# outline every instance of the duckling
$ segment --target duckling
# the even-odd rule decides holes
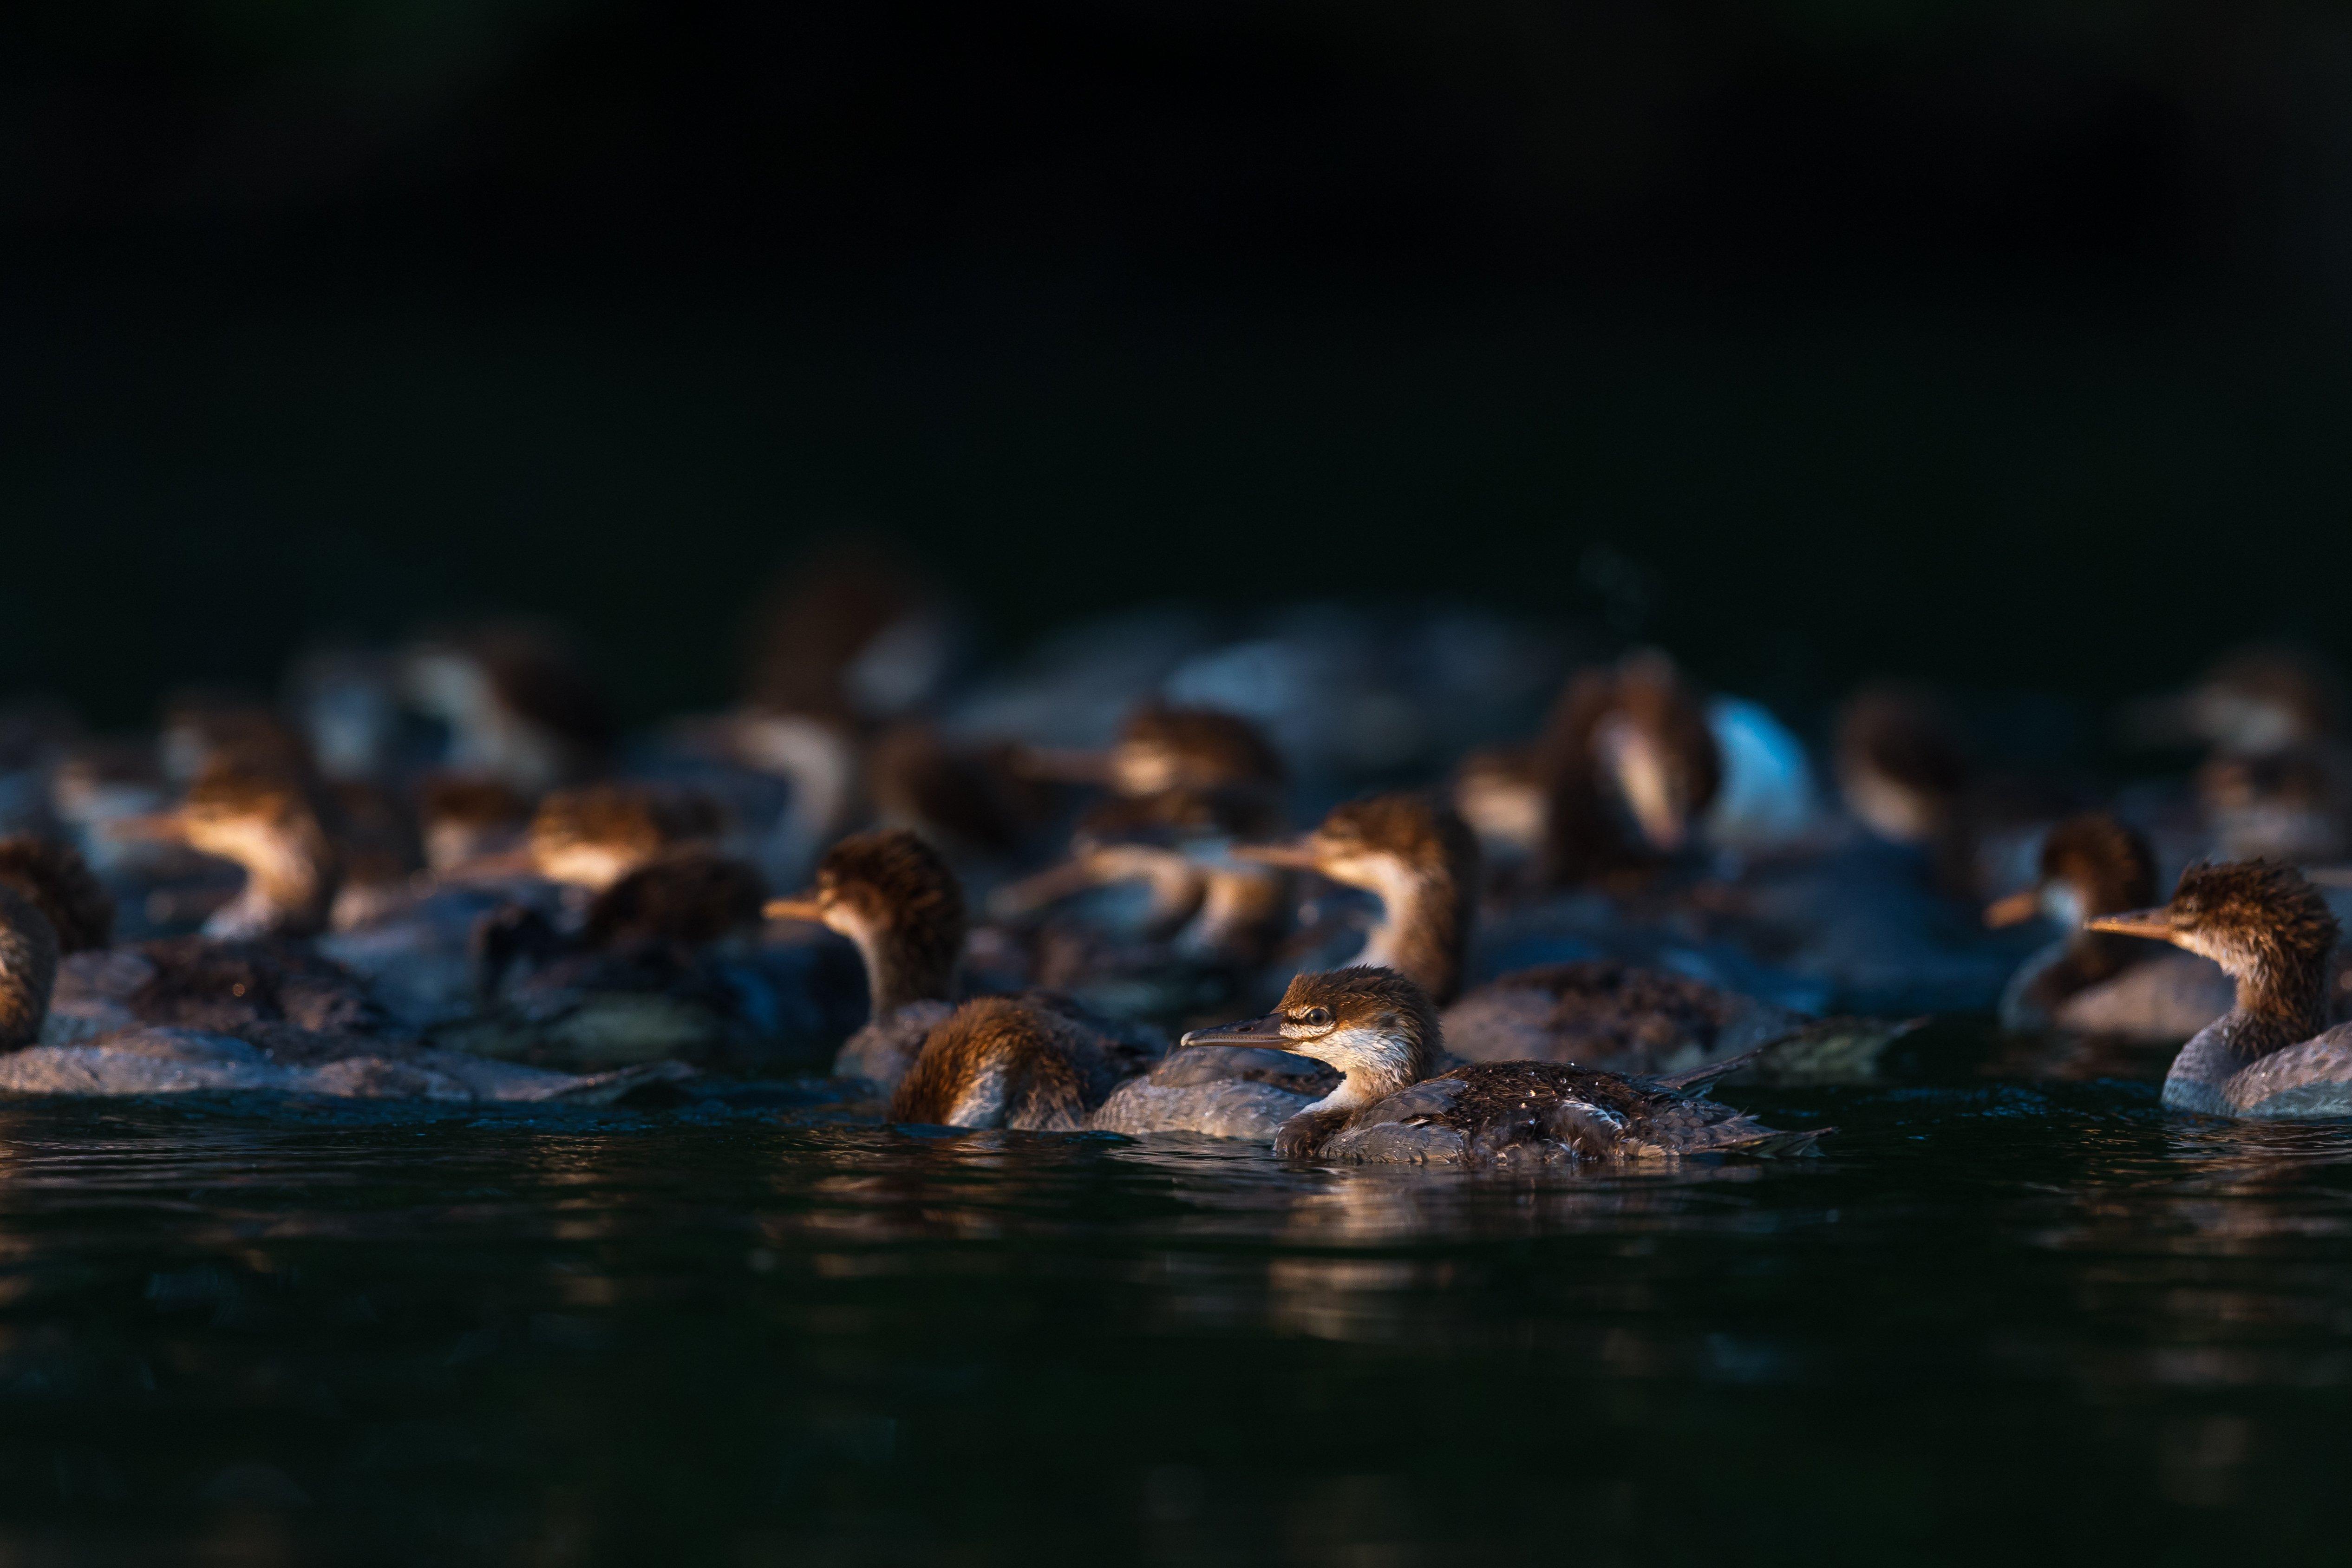
[[[2092,919],[2146,908],[2156,899],[2156,874],[2152,852],[2141,834],[2103,812],[2069,816],[2051,828],[2041,847],[2037,882],[1990,905],[1984,913],[1988,926],[1999,928],[2046,917],[2066,933],[2021,965],[2002,994],[1998,1014],[2003,1027],[2014,1031],[2054,1029],[2140,1043],[2167,1044],[2186,1040],[2230,1009],[2233,996],[2228,977],[2213,963],[2187,952],[2158,954],[2089,927]]]
[[[175,843],[237,865],[247,873],[243,889],[205,921],[204,934],[219,939],[311,935],[326,930],[341,871],[316,797],[300,782],[284,775],[223,767],[198,778],[177,805],[160,813],[113,821],[111,832]]]
[[[2336,745],[2317,742],[2258,752],[2216,754],[2199,766],[2192,784],[2216,853],[2227,858],[2272,858],[2305,864],[2339,859],[2352,845],[2352,763]]]
[[[0,845],[0,1093],[138,1094],[206,1089],[257,1089],[321,1095],[488,1100],[602,1102],[686,1074],[675,1066],[593,1077],[545,1073],[434,1049],[381,1033],[385,1021],[353,978],[323,960],[285,944],[182,938],[117,949],[104,948],[111,908],[87,867],[69,848],[21,841]]]
[[[1336,807],[1315,832],[1295,847],[1244,847],[1236,854],[1311,870],[1380,896],[1384,913],[1353,962],[1401,971],[1444,1010],[1446,1035],[1455,1053],[1472,1061],[1541,1058],[1635,1070],[1664,1070],[1739,1052],[1802,1031],[1810,1022],[1801,1014],[1719,990],[1686,976],[1601,960],[1544,965],[1506,974],[1463,996],[1460,991],[1475,913],[1475,848],[1466,827],[1450,809],[1416,795],[1374,795]]]
[[[956,970],[969,926],[961,885],[940,855],[914,833],[898,828],[856,836],[835,845],[820,862],[812,891],[795,898],[772,900],[764,908],[768,919],[811,921],[848,938],[858,948],[867,979],[870,1020],[844,1044],[834,1064],[835,1076],[866,1078],[887,1090],[896,1088],[915,1062],[929,1032],[951,1015]]]
[[[1140,798],[1179,792],[1229,796],[1240,809],[1270,809],[1277,800],[1287,778],[1283,763],[1257,726],[1246,718],[1209,708],[1171,705],[1154,700],[1129,711],[1113,745],[1106,752],[1029,750],[1024,765],[1040,777],[1107,784],[1118,795]]]
[[[1544,867],[1549,881],[1562,886],[1649,866],[1683,849],[1722,785],[1722,758],[1703,704],[1664,654],[1644,650],[1610,668],[1587,669],[1571,679],[1555,707],[1537,754],[1547,788]]]
[[[773,583],[753,614],[749,691],[752,707],[774,713],[837,712],[870,721],[893,721],[926,710],[937,700],[960,665],[966,639],[961,618],[938,588],[886,545],[871,539],[834,542]]]
[[[616,731],[606,700],[567,642],[546,628],[524,623],[501,623],[426,636],[405,651],[401,661],[402,686],[409,701],[450,730],[444,766],[498,777],[533,796],[591,770],[610,751]]]
[[[1186,1035],[1184,1047],[1244,1046],[1286,1051],[1328,1063],[1342,1073],[1340,1086],[1281,1124],[1274,1152],[1286,1159],[1359,1163],[1582,1165],[1703,1154],[1789,1155],[1809,1152],[1828,1128],[1784,1133],[1704,1097],[1710,1082],[1745,1064],[1738,1058],[1671,1078],[1639,1078],[1545,1062],[1479,1062],[1434,1073],[1443,1046],[1440,1024],[1427,994],[1409,977],[1386,968],[1357,967],[1296,976],[1273,1015]]]
[[[528,849],[532,865],[547,879],[598,891],[612,886],[631,871],[668,852],[716,837],[721,826],[716,805],[694,793],[638,783],[605,783],[554,792],[542,799],[528,828]]]
[[[2189,1040],[2174,1060],[2164,1083],[2162,1100],[2168,1109],[2250,1119],[2305,1120],[2352,1116],[2352,1026],[2327,1027],[2328,959],[2339,934],[2338,923],[2318,889],[2294,868],[2261,860],[2193,865],[2182,873],[2170,901],[2161,907],[2097,917],[2087,922],[2090,930],[2161,940],[2213,960],[2236,982],[2235,1005]]]
[[[184,786],[206,774],[234,773],[299,777],[311,772],[311,758],[305,742],[269,705],[239,691],[198,689],[180,692],[164,706],[159,734],[159,756],[165,778]]]
[[[929,1031],[916,1058],[890,1096],[888,1116],[892,1121],[983,1129],[1070,1131],[1082,1129],[1128,1068],[1105,1038],[1065,1008],[1034,995],[984,998],[967,1003]]]

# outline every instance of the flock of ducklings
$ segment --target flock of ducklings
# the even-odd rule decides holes
[[[1998,1012],[2012,1071],[2165,1075],[2167,1107],[2242,1118],[2352,1116],[2352,1050],[2330,894],[2352,840],[2352,786],[2330,673],[2289,651],[2252,649],[2126,716],[2136,738],[2204,752],[2192,777],[2092,801],[2067,781],[1993,774],[1929,696],[1889,686],[1846,702],[1823,767],[1771,712],[1701,690],[1654,650],[1578,661],[1559,638],[1494,617],[1293,609],[1253,637],[1168,612],[1074,632],[1018,666],[973,676],[950,608],[887,564],[852,555],[815,566],[769,601],[748,696],[737,709],[624,737],[569,647],[542,628],[492,625],[305,658],[278,700],[187,695],[146,741],[96,741],[37,705],[0,724],[0,1092],[28,1094],[260,1093],[596,1103],[651,1096],[766,1105],[797,1118],[1250,1139],[1294,1159],[1504,1165],[1810,1152],[1823,1130],[1774,1130],[1712,1098],[1718,1083],[1867,1080],[1930,1012]]]

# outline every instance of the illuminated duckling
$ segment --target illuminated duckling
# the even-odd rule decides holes
[[[1131,1068],[1108,1040],[1071,1012],[1034,995],[982,998],[966,1004],[931,1031],[889,1100],[888,1116],[894,1121],[981,1129],[1078,1131]]]
[[[961,888],[947,862],[926,842],[908,830],[887,830],[845,838],[826,853],[817,868],[813,889],[800,897],[771,900],[765,908],[768,919],[813,921],[849,939],[858,949],[866,973],[870,1020],[844,1045],[834,1065],[835,1076],[866,1078],[887,1090],[896,1087],[912,1067],[931,1030],[952,1015],[957,968],[969,927]]]
[[[1252,1046],[1290,1052],[1328,1063],[1343,1074],[1339,1087],[1282,1123],[1274,1148],[1284,1158],[1353,1163],[1606,1164],[1703,1154],[1787,1155],[1808,1152],[1827,1129],[1784,1133],[1704,1097],[1708,1084],[1740,1064],[1738,1058],[1673,1077],[1630,1077],[1550,1062],[1479,1062],[1437,1073],[1443,1045],[1438,1018],[1425,993],[1411,979],[1388,968],[1351,968],[1296,976],[1273,1015],[1187,1035],[1185,1046]]]
[[[532,866],[547,879],[596,890],[609,888],[634,870],[667,854],[714,839],[722,826],[716,805],[696,794],[646,783],[605,783],[552,793],[541,801],[530,824],[527,845]]]
[[[2020,1031],[2052,1029],[2142,1043],[2168,1044],[2185,1040],[2231,1009],[2233,993],[2229,979],[2214,963],[2188,952],[2163,953],[2092,928],[2085,922],[2145,908],[2156,899],[2153,854],[2142,835],[2104,813],[2085,813],[2053,825],[2041,847],[2037,882],[1988,907],[1986,923],[1996,928],[2045,917],[2065,933],[2021,966],[2002,994],[1999,1015],[2004,1028]]]
[[[2306,1120],[2352,1116],[2352,1026],[2327,1027],[2326,997],[2329,955],[2338,937],[2338,923],[2317,889],[2294,868],[2258,860],[2192,866],[2183,873],[2169,902],[2160,907],[2093,918],[2088,929],[2164,941],[2215,961],[2237,984],[2234,1007],[2192,1037],[2175,1058],[2165,1080],[2162,1103],[2174,1110],[2249,1119]]]
[[[240,866],[246,873],[246,882],[235,900],[215,910],[205,921],[204,934],[219,939],[313,935],[327,928],[340,879],[340,867],[317,795],[300,781],[283,774],[221,767],[196,779],[179,804],[158,814],[113,821],[108,830],[119,837],[138,837],[177,843]]]

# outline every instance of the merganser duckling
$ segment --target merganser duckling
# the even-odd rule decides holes
[[[599,891],[614,885],[631,871],[667,853],[716,837],[721,826],[716,805],[696,794],[658,785],[635,783],[605,783],[554,792],[541,801],[528,829],[528,851],[534,868],[550,880]]]
[[[1792,1011],[1722,991],[1683,975],[1602,960],[1545,965],[1506,974],[1463,996],[1462,979],[1475,915],[1475,853],[1468,830],[1453,811],[1421,795],[1374,795],[1336,807],[1316,831],[1295,847],[1244,847],[1235,853],[1309,870],[1380,895],[1384,914],[1353,963],[1407,973],[1432,1001],[1444,1006],[1447,1038],[1456,1054],[1470,1060],[1550,1059],[1627,1070],[1674,1070],[1801,1034],[1813,1023]]]
[[[1148,797],[1177,792],[1232,797],[1237,809],[1273,809],[1287,779],[1283,762],[1257,726],[1248,719],[1214,709],[1176,706],[1151,700],[1129,711],[1112,747],[1101,752],[1030,749],[1024,764],[1038,776],[1107,785],[1121,796]]]
[[[138,1094],[211,1089],[254,1089],[320,1095],[470,1100],[605,1102],[646,1085],[686,1076],[675,1066],[592,1077],[541,1072],[377,1036],[383,1022],[354,979],[323,960],[286,945],[183,938],[114,950],[101,947],[111,910],[85,865],[60,846],[0,844],[0,1093]]]
[[[858,949],[866,974],[870,1018],[841,1048],[833,1068],[836,1076],[867,1078],[886,1090],[895,1089],[915,1062],[929,1032],[951,1015],[957,965],[967,936],[968,921],[961,885],[942,857],[919,837],[901,828],[856,836],[833,846],[817,868],[814,889],[800,897],[771,900],[764,909],[768,919],[811,921],[848,938]]]
[[[936,586],[888,548],[872,540],[836,541],[774,582],[752,616],[749,695],[753,707],[773,712],[840,711],[868,721],[890,721],[930,708],[957,669],[966,641],[961,617]]]
[[[2086,922],[2146,908],[2156,899],[2156,875],[2153,854],[2142,835],[2104,813],[2085,813],[2060,821],[2043,838],[2036,883],[1988,907],[1986,923],[1995,929],[2046,917],[2065,933],[2021,966],[2000,998],[1999,1016],[2003,1027],[2015,1031],[2054,1029],[2151,1045],[2185,1041],[2231,1008],[2231,982],[2213,963],[2188,952],[2158,953],[2094,928]]]
[[[1296,976],[1273,1015],[1186,1035],[1184,1046],[1249,1046],[1286,1051],[1328,1063],[1344,1075],[1339,1087],[1282,1124],[1274,1149],[1282,1158],[1353,1163],[1588,1164],[1706,1154],[1786,1155],[1808,1152],[1828,1129],[1783,1133],[1704,1097],[1709,1083],[1744,1063],[1738,1058],[1678,1076],[1643,1079],[1547,1062],[1480,1062],[1435,1072],[1443,1045],[1439,1020],[1423,990],[1392,969],[1358,967]]]
[[[1003,1128],[1024,1131],[1081,1130],[1130,1067],[1113,1054],[1109,1041],[1067,1010],[1038,994],[986,998],[967,1003],[929,1031],[917,1057],[891,1094],[887,1113],[891,1121],[979,1129]]]
[[[2338,922],[2317,889],[2294,868],[2258,860],[2195,865],[2184,871],[2168,903],[2160,907],[2097,917],[2087,922],[2090,930],[2161,940],[2213,960],[2236,981],[2235,1006],[2193,1037],[2175,1058],[2165,1081],[2161,1100],[2168,1109],[2247,1119],[2306,1120],[2352,1116],[2352,1026],[2327,1027],[2328,959],[2339,934]]]
[[[876,818],[881,827],[908,829],[966,859],[995,860],[1015,854],[1034,837],[1053,809],[1052,796],[1023,767],[1018,748],[1009,744],[950,742],[929,723],[907,721],[877,736],[865,757],[865,773]]]
[[[407,650],[402,659],[402,685],[410,702],[450,729],[444,766],[498,777],[533,796],[591,770],[612,746],[616,730],[604,697],[567,643],[546,628],[511,622],[427,637]]]
[[[205,919],[204,934],[222,939],[316,934],[327,928],[341,870],[316,798],[299,782],[283,775],[222,769],[197,779],[176,806],[147,816],[118,819],[109,825],[111,833],[174,842],[241,867],[247,875],[241,892]]]
[[[2227,858],[2268,858],[2306,864],[2340,859],[2352,837],[2352,762],[2337,744],[2316,742],[2267,752],[2215,755],[2199,767],[2192,784],[2216,853]]]
[[[1703,703],[1664,654],[1646,650],[1628,657],[1612,668],[1588,669],[1573,677],[1556,705],[1538,750],[1538,765],[1547,784],[1545,869],[1549,880],[1559,886],[1646,867],[1682,850],[1720,788],[1723,762]]]

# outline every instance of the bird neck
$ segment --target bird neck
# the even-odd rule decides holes
[[[247,882],[236,900],[216,913],[209,927],[215,934],[238,935],[314,929],[323,924],[333,891],[334,869],[332,851],[317,823],[305,821],[242,826],[198,842],[198,847],[236,862],[245,869]]]
[[[1427,1077],[1433,1054],[1425,1044],[1410,1033],[1365,1030],[1351,1030],[1335,1041],[1320,1058],[1342,1072],[1342,1081],[1329,1095],[1305,1109],[1310,1111],[1353,1111],[1395,1094]]]
[[[2168,1074],[2164,1094],[2166,1104],[2190,1110],[2217,1110],[2221,1088],[2230,1078],[2263,1058],[2316,1037],[2326,1029],[2326,956],[2289,953],[2232,968],[2238,993],[2233,1009],[2199,1033],[2179,1052]]]
[[[872,1017],[880,1019],[914,1002],[950,1000],[953,990],[956,953],[944,942],[920,941],[919,935],[887,926],[864,925],[851,933],[863,959],[867,979]],[[937,955],[945,951],[944,962]]]
[[[1371,858],[1368,889],[1381,899],[1383,913],[1353,963],[1393,969],[1415,981],[1440,1007],[1452,1001],[1459,993],[1471,922],[1470,892],[1448,868],[1416,867],[1401,856],[1385,854]]]

